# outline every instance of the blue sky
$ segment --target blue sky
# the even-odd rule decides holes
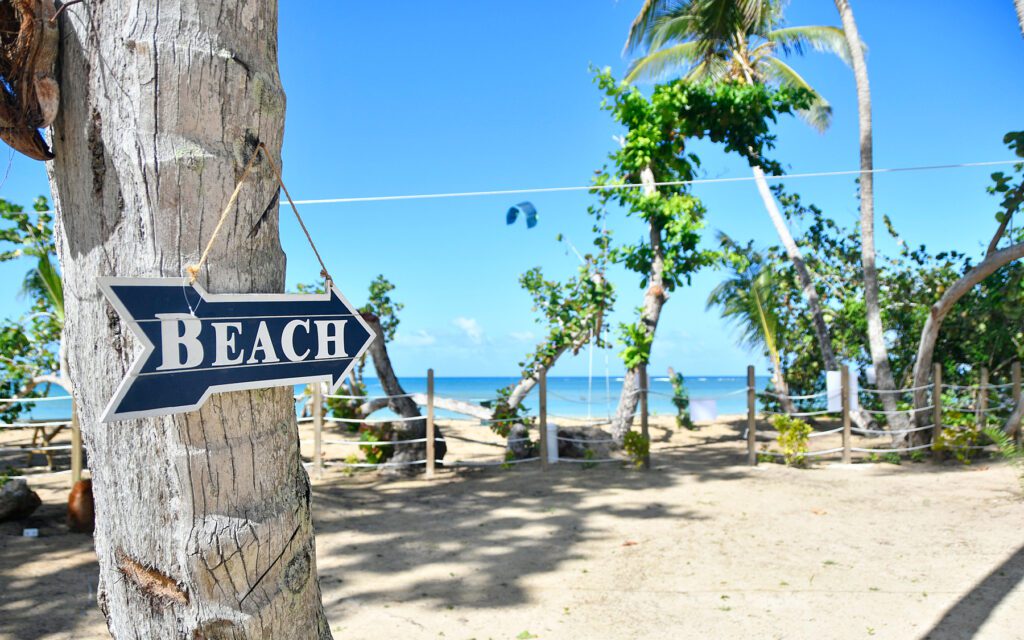
[[[285,179],[293,196],[304,199],[540,187],[586,184],[614,145],[615,125],[604,111],[587,66],[610,66],[620,75],[628,63],[620,56],[626,30],[641,1],[592,0],[584,4],[533,0],[502,4],[455,2],[327,3],[281,2],[279,49],[282,79],[288,98],[284,159]],[[307,206],[301,209],[340,288],[353,302],[362,303],[370,279],[382,272],[398,286],[393,297],[405,303],[399,335],[391,350],[399,375],[419,376],[432,366],[440,376],[510,375],[541,334],[517,275],[538,264],[551,276],[566,277],[575,271],[577,259],[554,237],[561,232],[579,246],[590,242],[589,195],[577,193],[402,202]],[[866,40],[874,106],[876,168],[1008,159],[1001,135],[1023,128],[1024,85],[1018,79],[1024,48],[1011,0],[882,2],[853,0],[862,37]],[[980,253],[994,226],[995,201],[984,192],[991,168],[877,176],[877,211],[890,216],[909,243]],[[751,361],[764,370],[762,359],[736,346],[734,332],[703,304],[720,275],[708,270],[668,301],[654,348],[653,371],[672,366],[689,375],[740,375]],[[841,62],[820,53],[790,62],[834,105],[834,123],[823,136],[795,119],[780,122],[776,155],[792,173],[857,168],[857,120],[853,76]],[[708,208],[708,241],[718,228],[737,238],[771,244],[776,238],[751,183],[697,186]],[[852,177],[795,180],[789,185],[842,223],[854,225],[858,211]],[[42,164],[14,156],[0,198],[26,204],[48,189]],[[318,269],[293,219],[283,211],[281,233],[288,260],[288,284],[317,279]],[[832,1],[793,0],[786,13],[789,24],[839,24]],[[706,145],[697,145],[707,177],[749,176],[746,166]],[[15,299],[16,284],[28,264],[0,266],[0,291],[7,315],[16,315],[25,305]],[[619,271],[611,275],[619,288],[617,320],[627,319],[643,295],[636,280]],[[505,227],[504,212],[522,199],[532,200],[541,214],[537,228]],[[556,375],[587,375],[589,359],[584,355],[558,363]],[[606,357],[613,375],[622,369],[615,351],[594,354],[594,374],[604,376]],[[621,238],[641,233],[618,217],[611,223]],[[881,250],[893,249],[888,239],[880,239]]]

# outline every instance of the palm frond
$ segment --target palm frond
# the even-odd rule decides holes
[[[808,49],[835,54],[848,65],[852,65],[852,59],[844,31],[840,27],[826,26],[798,26],[771,30],[765,35],[768,40],[776,43],[785,54],[794,54],[803,55]]]
[[[39,283],[59,323],[63,326],[64,322],[64,296],[61,276],[47,254],[39,257],[36,271],[39,277]]]
[[[623,56],[636,49],[645,38],[659,15],[664,9],[667,0],[645,0],[630,27],[629,33],[623,51]]]
[[[701,51],[697,42],[685,42],[654,51],[636,60],[631,64],[624,81],[628,83],[634,83],[638,81],[649,81],[658,82],[674,72],[684,76],[696,65],[701,61]]]
[[[771,80],[780,85],[804,89],[813,93],[813,99],[809,108],[798,112],[799,116],[820,132],[826,130],[830,124],[832,113],[831,105],[801,76],[791,67],[776,57],[761,57],[759,71]]]

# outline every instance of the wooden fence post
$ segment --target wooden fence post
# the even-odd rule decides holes
[[[77,405],[74,399],[72,399],[71,432],[71,483],[72,487],[82,479],[83,463],[83,454],[81,432],[77,409]]]
[[[426,473],[428,478],[432,478],[435,473],[435,441],[434,390],[434,371],[431,367],[427,373],[427,412],[426,435]]]
[[[849,369],[848,365],[843,365],[841,372],[842,414],[842,462],[849,465],[852,461],[851,438],[851,413]]]
[[[747,420],[747,461],[748,465],[757,466],[756,438],[756,404],[755,381],[755,373],[754,366],[751,365],[747,367],[747,407],[748,411]]]
[[[548,442],[547,423],[547,382],[546,369],[542,368],[540,372],[539,383],[539,429],[540,455],[541,467],[543,471],[548,471],[548,448],[552,444]],[[557,446],[557,442],[553,444]]]
[[[1014,410],[1019,406],[1021,399],[1021,364],[1018,360],[1012,363],[1012,385],[1013,404]],[[1019,421],[1013,428],[1016,442],[1019,448],[1024,440],[1024,429]]]
[[[943,427],[943,403],[942,392],[943,384],[942,377],[943,377],[941,364],[936,363],[933,367],[933,420],[932,443],[933,459],[940,460],[942,456],[934,447],[940,440]]]
[[[989,372],[988,368],[983,366],[981,369],[978,393],[977,415],[976,417],[978,429],[984,429],[987,425],[988,400],[989,386]]]
[[[650,447],[648,401],[648,383],[647,368],[646,363],[640,366],[638,373],[641,392],[640,401],[641,423],[641,434],[644,440],[647,444],[647,452],[643,460],[643,469],[650,469]]]
[[[323,405],[322,389],[320,381],[312,384],[313,390],[312,396],[313,406],[314,444],[313,459],[314,477],[319,480],[322,476],[323,467],[322,452]]]
[[[843,428],[843,462],[847,463],[851,462],[850,438],[849,435],[851,429],[850,425],[851,419],[851,403],[850,392],[851,390],[849,366],[844,364],[841,368],[841,412]]]

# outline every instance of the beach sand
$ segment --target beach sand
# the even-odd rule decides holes
[[[967,467],[954,463],[838,464],[835,458],[803,471],[774,464],[744,467],[743,419],[725,417],[692,431],[677,431],[665,417],[653,419],[652,471],[641,472],[620,464],[593,467],[565,463],[543,473],[535,463],[508,469],[441,470],[435,480],[386,480],[375,475],[330,469],[313,487],[318,561],[324,605],[336,638],[898,638],[1024,638],[1024,504],[1014,470],[1005,463],[979,460]],[[68,533],[62,523],[67,477],[34,483],[45,503],[29,525],[41,528],[41,538],[20,538],[20,525],[0,524],[0,638],[107,638],[103,619],[95,604],[96,568],[90,537]],[[449,459],[500,461],[503,449],[451,439]],[[461,423],[441,428],[454,436],[499,443],[487,429]],[[348,448],[327,446],[327,458],[340,459]],[[815,448],[838,446],[837,436],[815,441]],[[871,446],[885,446],[885,439],[864,440]]]

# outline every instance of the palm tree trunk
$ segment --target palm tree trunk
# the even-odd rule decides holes
[[[1024,34],[1024,0],[1015,0],[1015,5],[1019,23],[1021,30],[1023,36]]]
[[[640,314],[640,328],[646,335],[653,338],[659,321],[661,311],[667,298],[664,287],[664,253],[661,236],[663,230],[656,220],[652,219],[649,223],[649,233],[652,256],[648,281]],[[624,441],[625,435],[631,428],[639,399],[639,367],[634,367],[626,372],[618,406],[611,425],[612,437],[620,444]],[[653,195],[657,193],[654,175],[652,170],[649,166],[640,173],[645,195]]]
[[[288,387],[216,394],[198,412],[101,424],[98,417],[142,347],[97,290],[97,276],[181,276],[196,261],[258,140],[278,155],[283,135],[285,100],[277,69],[277,0],[242,0],[229,7],[201,0],[78,3],[61,15],[61,112],[51,130],[57,158],[47,166],[57,214],[55,235],[65,284],[67,365],[91,465],[96,509],[95,547],[99,563],[97,600],[115,639],[244,638],[331,638],[321,603],[310,509],[310,485],[300,460],[292,391]],[[285,284],[285,257],[278,238],[277,178],[266,162],[256,163],[200,281],[211,292],[281,292]]]
[[[870,87],[868,74],[857,26],[848,0],[834,0],[840,15],[851,56],[857,91],[860,139],[860,214],[865,307],[869,348],[876,376],[876,384],[883,407],[890,417],[890,425],[898,430],[906,428],[909,423],[905,414],[897,414],[897,394],[891,393],[896,387],[892,374],[885,339],[881,315],[874,228],[873,167],[873,138]]]
[[[755,164],[752,169],[756,184],[764,205],[795,270],[805,299],[812,317],[812,324],[822,357],[823,363],[827,370],[838,370],[838,365],[822,311],[818,294],[801,252],[792,236],[767,183],[763,170]]]

